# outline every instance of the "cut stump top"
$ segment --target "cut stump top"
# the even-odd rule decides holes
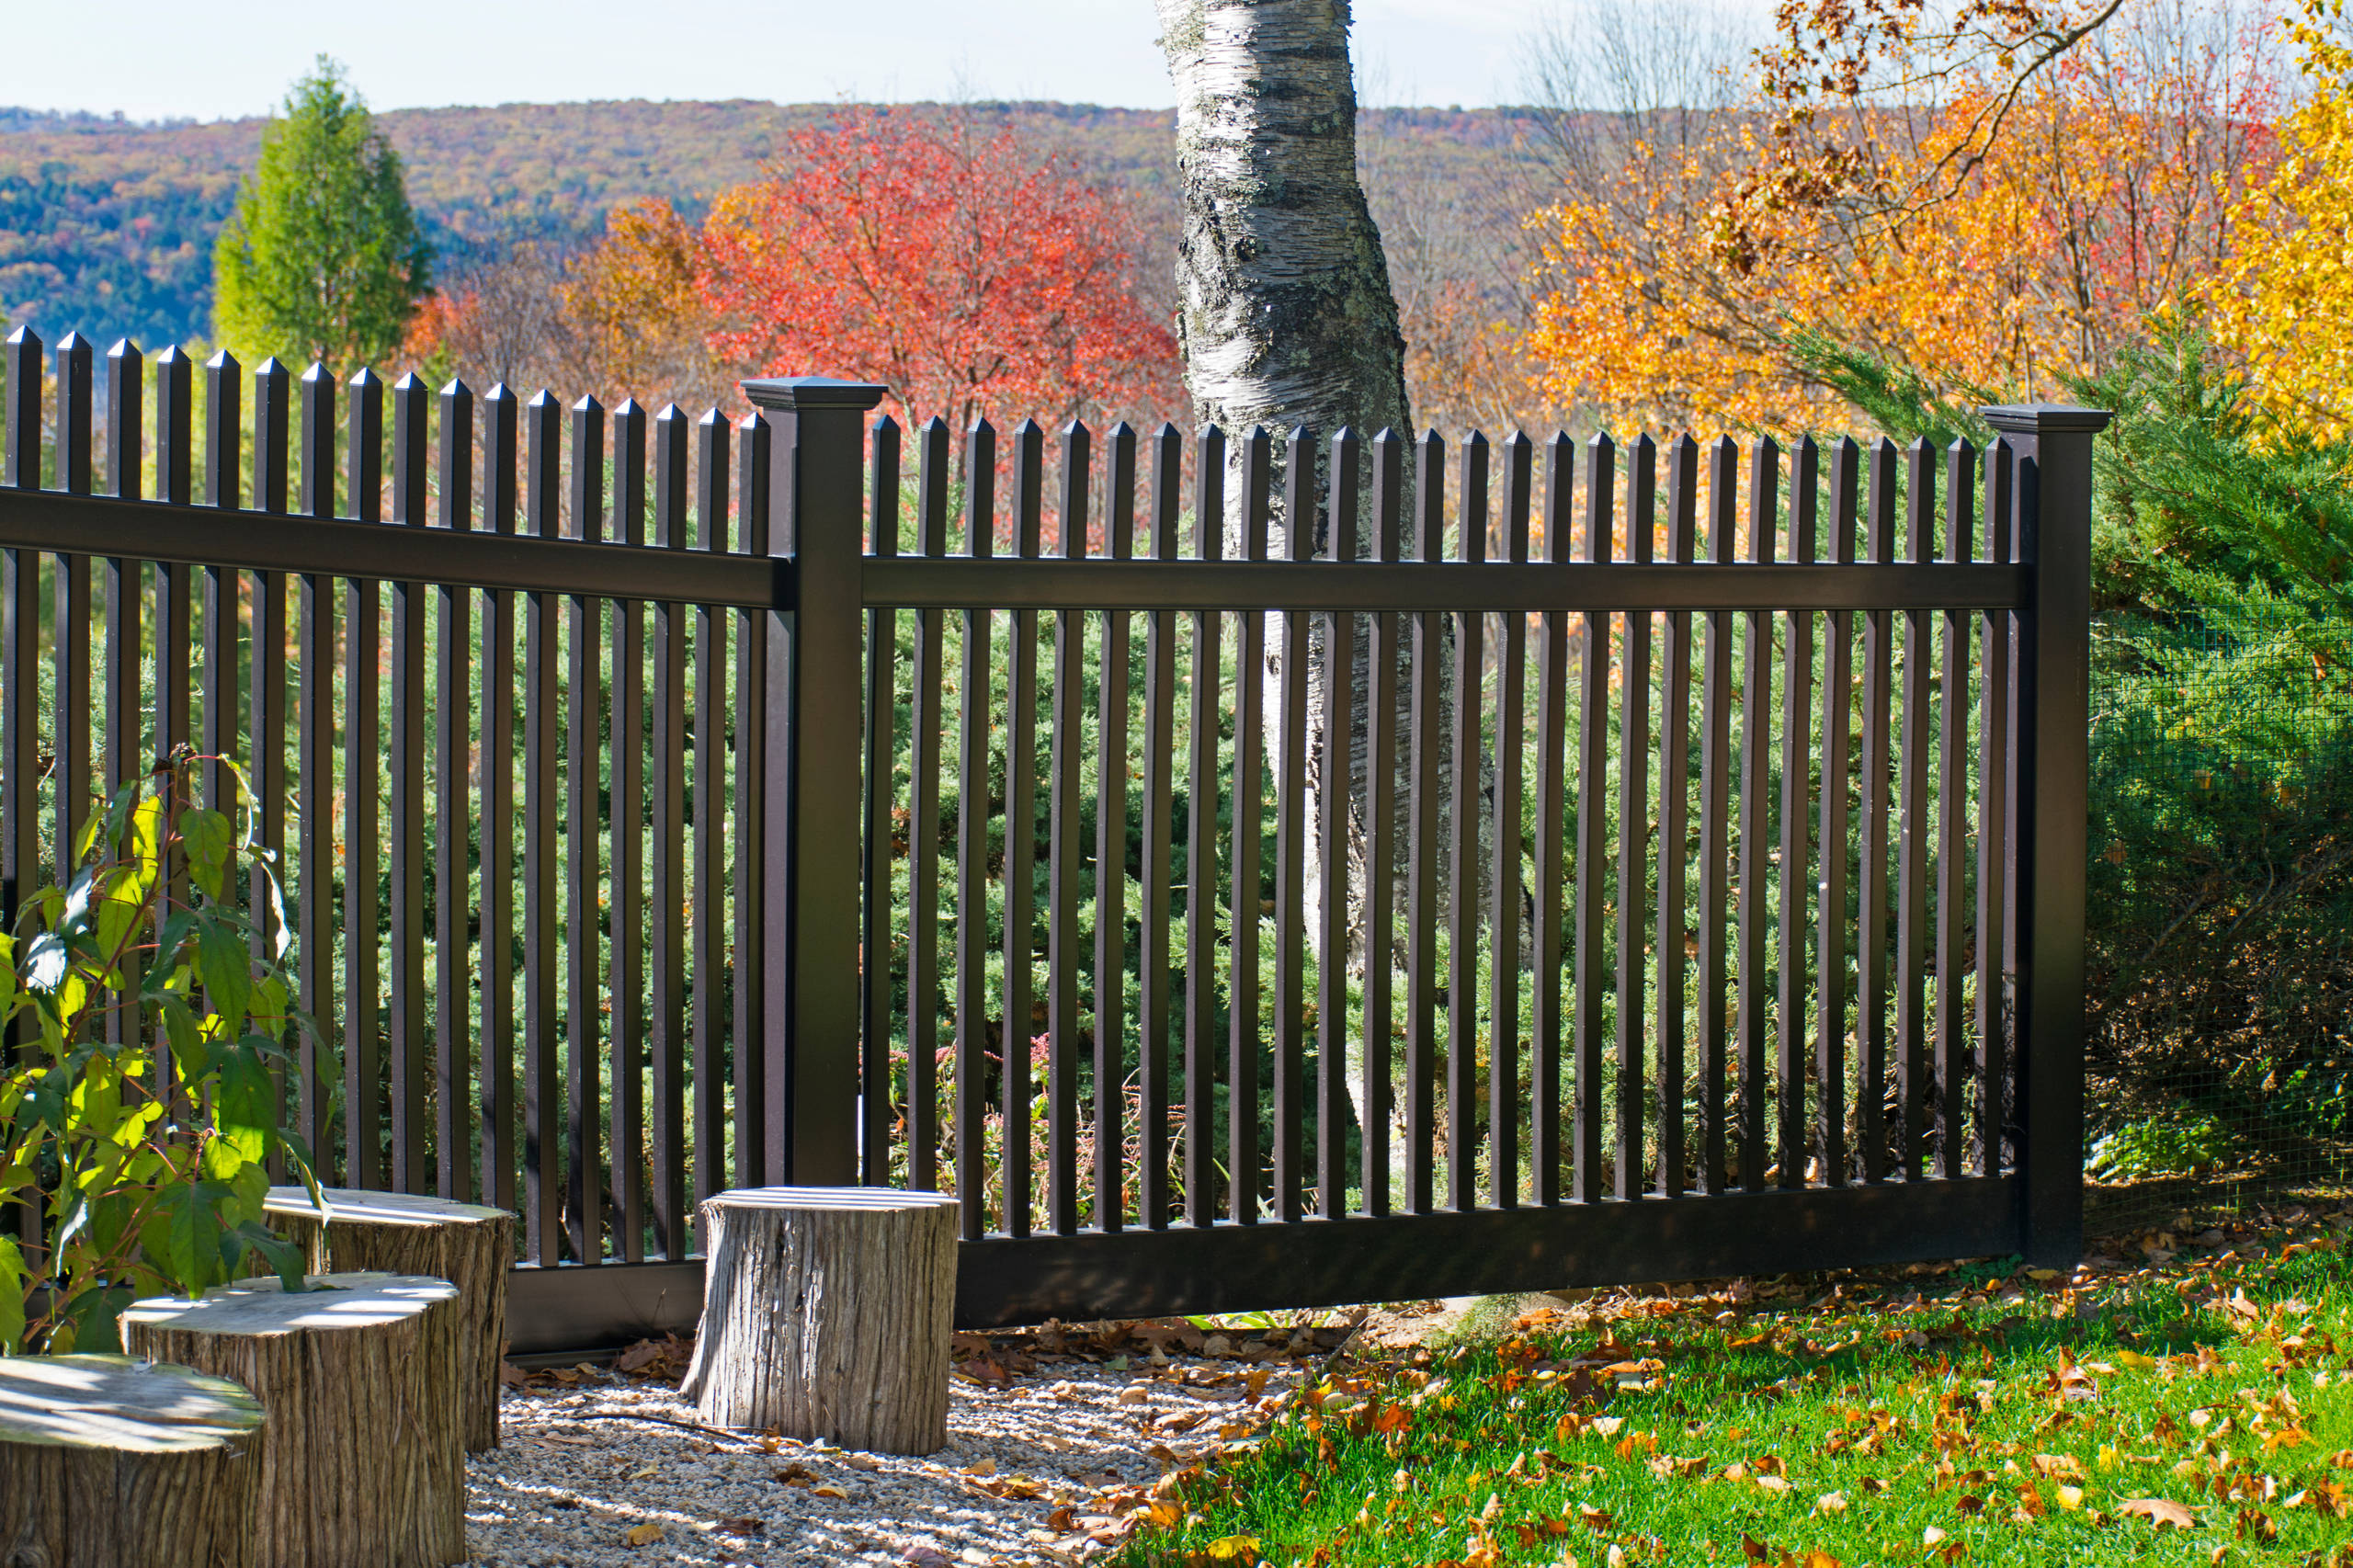
[[[707,1206],[818,1210],[873,1210],[894,1211],[956,1206],[960,1200],[952,1194],[874,1187],[777,1187],[724,1190],[704,1200]]]
[[[123,1313],[123,1322],[195,1333],[265,1336],[298,1332],[379,1326],[417,1316],[438,1302],[456,1301],[459,1289],[446,1281],[419,1276],[354,1272],[309,1277],[309,1290],[287,1295],[276,1277],[241,1280],[210,1290],[201,1301],[162,1296],[135,1302]]]
[[[259,1402],[239,1383],[182,1367],[115,1355],[0,1357],[0,1442],[124,1452],[155,1453],[214,1449],[253,1436],[266,1419]]]
[[[455,1222],[474,1223],[508,1219],[507,1210],[426,1196],[340,1187],[322,1187],[321,1194],[327,1205],[326,1221],[330,1225],[338,1220],[373,1224],[428,1226]],[[306,1188],[297,1186],[270,1187],[266,1204],[267,1212],[318,1219],[320,1212]]]

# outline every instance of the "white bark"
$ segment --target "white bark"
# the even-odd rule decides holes
[[[1275,507],[1269,553],[1287,556],[1293,526],[1315,529],[1314,551],[1324,551],[1324,517],[1293,520],[1282,514],[1281,439],[1300,425],[1315,433],[1321,467],[1337,429],[1353,426],[1369,458],[1373,437],[1385,427],[1410,437],[1402,335],[1382,246],[1357,176],[1356,101],[1347,50],[1349,0],[1157,0],[1164,49],[1176,89],[1184,212],[1178,265],[1179,338],[1198,419],[1228,430],[1236,461],[1251,427],[1263,425],[1276,439]],[[1311,639],[1307,747],[1309,940],[1320,944],[1320,908],[1336,858],[1361,908],[1365,733],[1364,627],[1360,622],[1351,720],[1349,842],[1336,858],[1318,837],[1323,776],[1323,637]],[[1270,755],[1279,746],[1280,663],[1286,653],[1279,616],[1268,618],[1265,732]],[[1359,1124],[1381,1110],[1364,1104],[1361,1031],[1350,1030],[1347,1078]],[[1240,472],[1228,480],[1227,555],[1240,554]],[[1318,962],[1364,963],[1360,921],[1349,923],[1358,934],[1348,955],[1318,954]],[[1372,534],[1368,483],[1358,549],[1370,554]],[[1280,777],[1280,756],[1268,756],[1269,777]],[[1312,493],[1325,495],[1327,476],[1320,473]]]

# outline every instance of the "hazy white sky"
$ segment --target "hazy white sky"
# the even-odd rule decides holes
[[[923,99],[957,94],[1161,107],[1170,102],[1152,0],[754,0],[690,5],[669,0],[0,0],[1,104],[209,119],[265,113],[320,51],[342,59],[375,108],[599,98]],[[1516,45],[1544,16],[1571,0],[1356,0],[1354,49],[1371,97],[1382,102],[1479,105],[1519,99]],[[1725,0],[1748,11],[1761,0]]]

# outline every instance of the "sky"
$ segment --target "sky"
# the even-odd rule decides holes
[[[1039,98],[1159,108],[1171,101],[1152,0],[755,0],[689,6],[677,0],[410,0],[356,4],[351,0],[0,0],[0,46],[11,64],[0,105],[209,119],[267,113],[320,51],[343,60],[359,90],[376,109],[597,98],[828,100],[834,99]],[[1522,100],[1515,44],[1570,0],[1356,0],[1353,48],[1369,102],[1475,106]]]

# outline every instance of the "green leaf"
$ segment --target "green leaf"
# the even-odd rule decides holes
[[[198,929],[198,968],[213,1010],[221,1021],[217,1033],[232,1037],[242,1033],[252,996],[252,960],[245,947],[233,931],[218,923],[202,922]]]
[[[239,1259],[231,1266],[233,1277],[239,1269],[244,1252],[256,1252],[267,1262],[287,1293],[301,1293],[305,1288],[307,1258],[302,1248],[284,1236],[258,1223],[247,1221],[228,1234],[238,1244]]]
[[[68,955],[65,943],[53,932],[42,932],[35,936],[28,947],[24,974],[24,983],[28,990],[54,994],[66,976]]]
[[[216,1143],[227,1143],[246,1160],[257,1162],[264,1158],[277,1126],[278,1097],[267,1067],[259,1055],[241,1046],[233,1046],[223,1052],[214,1100],[214,1113],[219,1134]]]
[[[191,878],[207,895],[215,900],[222,900],[233,837],[233,826],[228,817],[218,812],[193,808],[181,813],[178,827]]]
[[[192,1300],[221,1278],[223,1230],[217,1205],[227,1191],[223,1184],[207,1180],[189,1186],[171,1186],[161,1190],[139,1236],[142,1256],[175,1288]]]
[[[0,1352],[12,1356],[24,1353],[26,1265],[16,1239],[0,1233]]]
[[[118,1285],[88,1288],[70,1297],[55,1315],[48,1347],[51,1354],[122,1354],[119,1318],[135,1297],[131,1288]]]

